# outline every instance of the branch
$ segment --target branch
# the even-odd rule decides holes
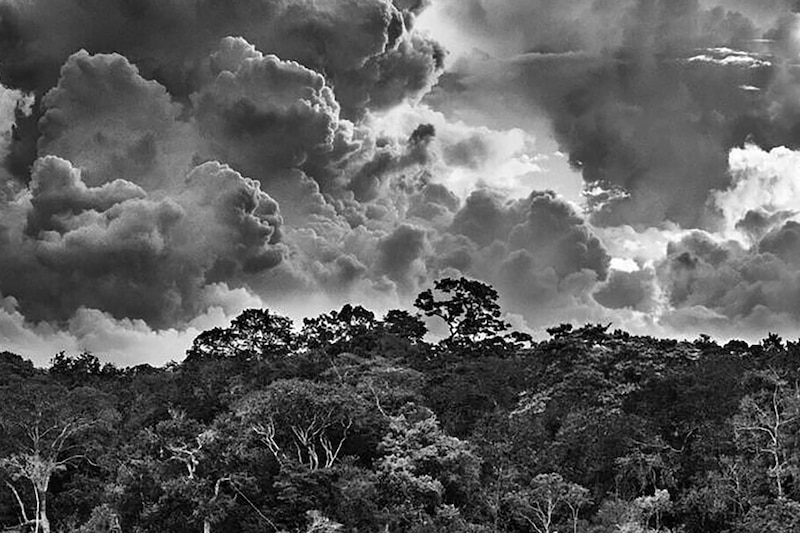
[[[340,454],[342,446],[346,439],[348,431],[353,423],[352,419],[348,418],[347,425],[344,427],[342,436],[338,443],[337,447],[334,449],[330,439],[325,435],[319,439],[326,455],[325,467],[330,468],[334,463]]]
[[[218,498],[222,483],[227,481],[228,482],[232,482],[232,477],[228,476],[227,477],[223,477],[218,479],[215,484],[214,495],[214,501]]]
[[[250,428],[259,436],[261,441],[267,446],[281,466],[283,465],[283,453],[275,440],[275,436],[276,432],[274,424],[270,419],[269,425],[257,424]]]
[[[379,397],[371,380],[368,384],[369,389],[372,393],[375,399],[376,406],[381,414],[386,418],[390,418],[381,405]]]
[[[5,480],[5,483],[10,489],[14,495],[17,502],[20,508],[22,518],[25,523],[20,525],[25,525],[29,523],[29,520],[27,516],[26,510],[19,494],[15,487],[9,482]]]
[[[70,461],[82,459],[89,463],[90,465],[96,467],[100,466],[90,459],[87,455],[83,454],[77,454],[68,457],[59,461],[55,462],[55,466],[66,466]]]
[[[51,445],[52,449],[57,453],[64,450],[65,443],[69,438],[85,429],[91,428],[96,423],[93,421],[85,420],[78,418],[67,423],[57,437],[53,441]],[[55,428],[57,426],[52,426],[44,433],[46,433]]]
[[[767,433],[770,437],[774,439],[775,438],[771,429],[757,426],[740,426],[735,429],[749,431],[762,431]]]
[[[248,497],[237,487],[235,483],[231,479],[230,484],[234,491],[243,498],[258,515],[258,516],[272,527],[276,532],[279,531],[278,527],[256,507]]]
[[[689,439],[698,428],[692,428],[683,439],[683,444],[680,448],[676,448],[667,443],[661,444],[654,443],[652,444],[632,438],[629,439],[633,443],[641,446],[663,451],[671,451],[677,453],[681,453],[685,452]],[[745,427],[740,429],[746,429]]]

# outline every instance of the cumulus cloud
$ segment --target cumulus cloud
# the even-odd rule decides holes
[[[405,224],[400,226],[379,242],[378,249],[380,254],[379,267],[392,279],[403,285],[417,289],[419,284],[414,282],[418,280],[424,281],[426,277],[426,271],[424,263],[420,264],[420,260],[424,259],[424,255],[428,246],[424,230]]]
[[[609,259],[604,247],[573,208],[550,192],[534,192],[527,200],[511,201],[503,204],[499,197],[488,191],[478,190],[469,197],[463,209],[457,213],[452,227],[455,231],[468,237],[479,246],[486,247],[498,241],[506,245],[510,251],[523,251],[535,256],[535,261],[554,270],[560,278],[585,268],[595,271],[600,278],[606,278]]]
[[[15,178],[13,168],[16,162],[17,153],[20,149],[15,141],[16,133],[18,129],[17,122],[21,122],[30,116],[35,99],[21,91],[8,88],[0,83],[0,199],[11,197],[18,190],[19,184]]]
[[[0,336],[3,348],[28,358],[38,365],[46,365],[52,356],[61,351],[73,354],[88,351],[98,356],[102,361],[114,363],[119,366],[131,366],[141,364],[161,365],[170,360],[179,360],[191,345],[193,339],[203,330],[228,322],[243,310],[250,307],[264,307],[264,301],[242,289],[229,289],[226,285],[214,284],[206,288],[203,295],[208,309],[183,327],[154,330],[141,320],[124,318],[117,319],[96,309],[79,308],[62,329],[45,322],[34,322],[27,319],[19,310],[19,302],[13,297],[0,297]]]
[[[690,336],[705,332],[724,338],[741,337],[754,342],[771,330],[786,335],[795,334],[800,314],[797,297],[800,286],[800,223],[796,222],[795,200],[795,151],[780,147],[769,151],[750,145],[730,152],[730,162],[733,182],[729,188],[713,193],[713,207],[720,212],[722,223],[715,231],[686,231],[675,227],[653,228],[639,234],[631,228],[604,228],[598,231],[619,266],[626,260],[627,271],[613,270],[607,282],[601,284],[593,295],[596,302],[607,308],[640,311],[652,317],[654,330],[673,336]]]
[[[732,241],[717,243],[700,234],[694,234],[671,246],[669,255],[660,273],[665,277],[665,287],[676,316],[699,311],[715,318],[716,323],[725,321],[730,334],[738,324],[741,332],[758,331],[770,326],[770,316],[778,327],[788,318],[795,322],[800,316],[800,309],[796,304],[800,286],[796,262],[797,254],[796,223],[791,222],[766,236],[758,246],[746,251]]]
[[[105,183],[97,187],[88,187],[84,182],[81,171],[73,167],[69,161],[53,156],[47,156],[36,162],[30,186],[32,208],[28,214],[26,233],[37,235],[44,231],[57,231],[61,233],[69,230],[69,216],[89,211],[103,212],[122,202],[146,197],[145,191],[133,183],[119,179]]]
[[[590,295],[598,282],[604,280],[609,272],[610,256],[593,231],[571,206],[551,192],[535,192],[523,200],[509,200],[489,190],[477,190],[469,196],[463,206],[454,216],[450,231],[454,234],[437,242],[439,267],[446,271],[459,272],[490,281],[497,287],[510,311],[523,316],[534,324],[540,325],[553,319],[552,311],[560,307],[575,309],[576,299],[595,306]]]
[[[208,163],[196,168],[187,176],[187,191],[174,198],[154,198],[137,185],[119,179],[96,187],[87,186],[81,179],[81,173],[67,161],[54,156],[45,156],[38,161],[34,169],[27,209],[18,209],[17,213],[28,212],[22,236],[12,231],[22,229],[6,226],[7,235],[0,247],[7,259],[0,268],[2,292],[19,299],[21,311],[34,320],[66,320],[80,307],[90,307],[105,311],[118,318],[137,318],[162,327],[192,318],[200,309],[197,295],[205,285],[223,272],[231,279],[237,274],[264,270],[280,262],[282,254],[277,245],[281,221],[277,204],[259,189],[258,184],[217,163]]]
[[[749,237],[760,237],[767,231],[797,214],[797,207],[800,203],[800,175],[797,168],[800,163],[800,154],[785,147],[778,147],[768,151],[763,150],[754,145],[750,144],[742,148],[732,150],[729,157],[733,184],[729,189],[714,192],[713,199],[714,205],[722,213],[725,231],[741,230]]]
[[[751,137],[764,147],[795,142],[791,127],[797,123],[793,37],[797,23],[788,3],[774,2],[750,10],[736,2],[586,0],[555,5],[550,2],[506,2],[475,0],[467,2],[444,1],[430,13],[438,23],[455,18],[453,41],[463,50],[433,102],[463,98],[474,99],[482,90],[496,98],[501,95],[508,108],[535,108],[551,122],[559,144],[589,186],[600,185],[605,189],[619,188],[627,193],[597,207],[592,220],[599,225],[657,225],[667,220],[685,227],[712,227],[716,216],[705,207],[711,192],[729,186],[728,151]]]
[[[519,128],[495,129],[480,125],[472,125],[460,120],[454,120],[426,105],[407,106],[403,105],[372,119],[370,125],[373,130],[386,137],[411,139],[421,126],[428,127],[428,134],[423,143],[415,143],[415,147],[425,149],[422,154],[417,153],[417,161],[422,155],[436,183],[442,184],[462,198],[466,197],[476,188],[488,186],[511,197],[521,198],[529,195],[532,189],[542,187],[547,164],[537,145],[537,138]]]
[[[631,309],[647,313],[655,311],[658,304],[658,289],[653,269],[642,269],[629,272],[615,270],[611,271],[608,282],[602,286],[593,295],[595,300],[606,308],[615,309]]]
[[[191,167],[193,134],[186,124],[178,120],[181,109],[171,98],[165,88],[157,82],[144,79],[127,58],[117,54],[91,55],[83,49],[70,56],[61,69],[58,84],[46,94],[43,100],[44,113],[40,121],[39,155],[56,155],[68,160],[82,169],[83,180],[90,185],[97,185],[109,179],[124,179],[151,189],[165,187]]]
[[[260,189],[258,182],[244,177],[229,167],[216,162],[209,162],[195,168],[185,179],[186,188],[176,199],[189,211],[186,228],[182,228],[184,242],[175,244],[177,249],[187,249],[195,264],[205,265],[210,270],[228,269],[227,280],[238,270],[250,273],[265,270],[278,264],[282,258],[281,248],[275,246],[281,241],[281,231],[282,219],[277,202]]]
[[[214,80],[192,96],[200,135],[205,142],[207,153],[212,157],[227,161],[245,173],[266,183],[273,177],[264,173],[276,173],[283,169],[299,167],[309,159],[323,158],[350,142],[351,128],[348,123],[341,123],[339,117],[340,107],[325,79],[322,75],[297,63],[284,61],[273,55],[264,56],[242,38],[224,38],[219,49],[211,57],[212,72],[217,71]]]
[[[0,0],[0,310],[0,342],[16,350],[91,349],[131,363],[148,351],[175,358],[196,331],[224,322],[245,305],[277,307],[298,319],[350,301],[381,311],[411,304],[416,293],[439,277],[465,275],[495,284],[515,322],[536,332],[559,321],[603,321],[638,332],[671,335],[704,330],[721,335],[755,332],[773,322],[787,328],[800,317],[794,305],[800,249],[796,185],[800,84],[796,68],[798,19],[789,2],[770,0],[756,5],[738,0],[579,0],[574,2],[474,0],[350,0],[326,3],[309,0],[258,0],[175,2],[104,0]],[[451,51],[448,73],[441,40]]]
[[[433,41],[415,33],[412,28],[414,17],[423,7],[421,2],[388,2],[384,0],[349,0],[345,2],[325,3],[297,0],[242,0],[231,4],[208,0],[164,4],[154,0],[139,2],[134,6],[122,0],[88,2],[73,0],[20,2],[5,0],[0,5],[0,18],[6,38],[0,44],[0,57],[5,65],[4,75],[13,85],[32,90],[51,86],[57,78],[59,66],[75,51],[85,47],[90,53],[119,52],[141,67],[147,77],[155,77],[174,94],[187,96],[202,76],[201,64],[219,40],[228,35],[242,36],[265,53],[273,53],[286,60],[296,60],[317,71],[324,72],[342,88],[339,97],[350,115],[363,113],[363,106],[386,106],[417,95],[427,87],[441,68],[442,52]]]

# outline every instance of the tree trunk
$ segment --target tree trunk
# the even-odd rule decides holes
[[[46,491],[38,491],[38,488],[36,492],[40,492],[39,497],[40,500],[38,521],[41,527],[42,533],[50,533],[51,529],[49,519],[47,515],[46,502]]]
[[[212,531],[212,526],[210,520],[206,519],[205,519],[203,523],[203,533],[211,533]]]

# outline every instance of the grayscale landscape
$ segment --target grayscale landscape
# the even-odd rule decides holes
[[[19,533],[252,533],[800,533],[800,3],[784,0],[0,0],[0,530]]]

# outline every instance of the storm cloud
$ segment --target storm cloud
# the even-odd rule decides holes
[[[709,227],[716,215],[705,208],[709,194],[730,184],[727,152],[751,138],[763,147],[796,146],[796,80],[794,71],[796,19],[788,3],[773,2],[758,8],[744,9],[736,2],[588,0],[568,3],[473,0],[465,2],[444,2],[440,12],[474,28],[462,46],[474,46],[488,55],[467,55],[454,64],[448,80],[432,98],[436,103],[451,98],[475,99],[476,92],[501,93],[516,106],[536,107],[551,124],[557,140],[588,186],[617,192],[595,206],[593,221],[601,225],[656,225],[666,220],[688,227]]]
[[[367,304],[377,312],[410,305],[417,293],[443,276],[469,276],[495,285],[512,322],[537,334],[559,321],[604,321],[639,332],[676,335],[708,331],[718,335],[759,333],[772,321],[790,330],[800,316],[789,295],[799,294],[800,235],[797,181],[800,105],[796,67],[798,19],[790,4],[775,0],[754,5],[736,0],[420,1],[205,0],[172,2],[107,0],[0,0],[0,344],[35,351],[61,344],[66,348],[102,350],[128,362],[142,356],[133,345],[184,347],[198,330],[222,323],[245,306],[269,306],[299,319],[349,302]]]

